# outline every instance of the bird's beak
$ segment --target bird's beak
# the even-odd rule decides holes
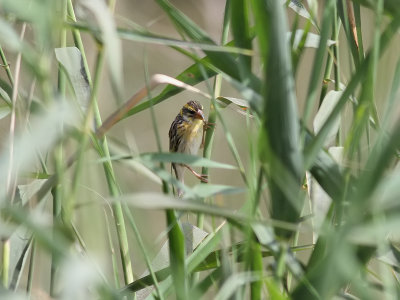
[[[195,115],[196,120],[197,119],[201,119],[204,123],[205,121],[205,119],[204,114],[202,110],[198,110]]]

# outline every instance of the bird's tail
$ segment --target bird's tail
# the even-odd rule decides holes
[[[183,184],[182,185],[184,184],[184,174],[185,168],[182,166],[178,164],[172,163],[171,166],[171,173],[173,168],[176,177],[179,182]],[[177,190],[178,197],[181,198],[183,195],[183,190],[179,188]]]

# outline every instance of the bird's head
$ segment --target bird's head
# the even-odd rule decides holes
[[[197,120],[202,120],[200,121],[205,122],[205,118],[202,105],[199,102],[192,100],[188,102],[182,107],[182,108],[180,112],[181,116],[187,121],[189,122],[193,122]]]

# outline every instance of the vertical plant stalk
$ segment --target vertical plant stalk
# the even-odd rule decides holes
[[[124,277],[125,284],[131,283],[134,279],[132,269],[132,265],[130,257],[129,247],[124,217],[121,205],[120,203],[114,203],[112,206],[117,231],[120,250],[120,254],[121,258]],[[114,197],[118,197],[120,194],[120,192],[116,185],[116,183],[113,179],[111,182],[111,176],[111,170],[107,171],[109,179],[108,180],[109,184],[109,188],[111,188],[111,195]]]
[[[110,228],[109,221],[108,219],[106,210],[104,210],[104,215],[106,224],[107,234],[108,239],[109,249],[111,253],[111,260],[113,269],[114,281],[115,286],[118,290],[120,287],[120,285],[118,275],[118,267],[115,252],[114,246],[112,241],[113,241]]]
[[[375,100],[375,94],[378,63],[382,49],[381,44],[382,34],[380,29],[382,24],[383,12],[383,0],[377,0],[375,6],[375,27],[373,39],[373,45],[371,51],[371,59],[367,69],[365,80],[363,83],[363,88],[360,93],[359,99],[354,112],[354,122],[345,142],[345,146],[348,150],[348,158],[351,159],[354,155],[356,150],[358,155],[361,158],[360,142],[365,132],[368,151],[370,150],[370,117],[375,121],[375,125],[379,127],[379,123]]]
[[[334,67],[335,91],[339,91],[340,89],[340,66],[339,47],[339,43],[338,38],[339,40],[340,24],[340,18],[338,14],[337,5],[335,2],[334,9],[334,20],[333,27],[332,36],[336,42],[333,46]]]
[[[11,72],[9,78],[13,85],[11,103],[12,103],[11,110],[11,116],[9,132],[9,158],[8,171],[5,189],[6,190],[6,194],[9,198],[12,204],[15,195],[17,183],[16,173],[13,169],[17,169],[18,165],[14,167],[14,143],[16,120],[16,103],[18,95],[18,91],[20,74],[22,56],[19,52],[16,59],[15,68],[15,82],[12,78]],[[8,287],[9,272],[10,254],[10,241],[7,237],[7,239],[3,240],[3,265],[2,269],[3,283],[4,287]],[[21,31],[20,37],[21,41],[24,37],[26,27],[26,23],[23,23]],[[3,61],[7,61],[3,52],[2,57]]]
[[[129,223],[135,234],[136,238],[145,260],[146,264],[147,267],[151,276],[159,299],[161,300],[165,299],[160,289],[158,281],[152,266],[151,263],[150,259],[146,251],[143,239],[142,238],[138,228],[134,219],[129,209],[128,204],[124,203],[123,207]]]
[[[15,67],[15,80],[13,85],[12,96],[11,102],[12,100],[11,116],[9,132],[9,162],[7,179],[6,186],[7,195],[9,196],[12,202],[14,197],[16,186],[16,179],[13,171],[14,167],[14,143],[16,120],[16,105],[18,94],[18,90],[19,84],[22,55],[21,53],[18,53],[16,60]],[[23,40],[25,32],[26,27],[26,23],[24,23],[21,30],[20,39]],[[19,166],[15,166],[16,170]]]
[[[340,72],[339,57],[338,40],[340,24],[339,21],[340,20],[337,14],[337,7],[335,2],[334,7],[334,13],[335,17],[332,26],[332,30],[331,39],[337,42],[331,46],[331,50],[332,48],[332,53],[328,53],[327,61],[323,79],[323,83],[320,97],[319,106],[321,106],[324,98],[327,94],[329,82],[330,82],[332,67],[334,68],[334,75],[335,83],[334,81],[335,90],[338,91],[340,86]]]
[[[334,3],[334,16],[333,20],[332,29],[331,39],[337,42],[332,45],[332,49],[333,55],[328,52],[328,56],[326,68],[324,76],[324,81],[323,86],[321,91],[320,102],[320,107],[322,103],[327,92],[329,80],[331,74],[332,64],[334,69],[334,81],[335,90],[339,92],[340,86],[340,71],[339,48],[339,44],[338,37],[339,39],[340,21],[340,16],[338,15],[337,4],[338,3]],[[337,145],[341,145],[342,125],[339,129],[339,132],[337,136]],[[297,246],[298,236],[299,238],[299,233],[297,230],[293,245],[293,246]],[[292,275],[288,273],[288,286],[290,290],[292,279]],[[307,197],[309,201],[309,207],[313,213],[313,205],[310,197]],[[320,237],[321,241],[323,239]],[[340,211],[340,209],[337,210]]]
[[[10,66],[7,60],[4,52],[2,47],[0,45],[0,56],[2,60],[3,66],[2,66],[6,71],[7,76],[12,86],[14,85],[14,81],[10,68]]]
[[[120,202],[114,202],[112,205],[112,209],[116,226],[121,259],[125,285],[133,281],[132,265],[130,257],[128,240],[122,208]],[[112,197],[118,197],[120,194],[120,190],[115,178],[109,152],[105,138],[102,140],[95,141],[97,149],[103,158],[107,158],[103,165],[109,190]],[[99,68],[96,68],[93,84],[93,103],[92,103],[96,121],[97,124],[101,123],[100,115],[96,113],[98,112],[96,98],[97,100],[97,92],[95,93],[99,86],[101,72]],[[104,65],[104,50],[100,48],[99,57],[99,67]],[[86,122],[86,127],[89,131],[90,126],[90,122]]]
[[[251,241],[253,253],[254,254],[251,260],[251,269],[250,267],[251,272],[262,273],[263,271],[263,264],[261,252],[261,245],[256,241],[256,237],[253,236],[252,243]],[[262,280],[256,280],[251,283],[250,287],[251,297],[252,300],[257,300],[261,299],[262,293],[262,288],[263,284]]]
[[[209,159],[211,158],[213,142],[215,133],[215,127],[217,119],[217,115],[215,107],[216,104],[215,101],[210,101],[209,112],[207,123],[212,125],[207,128],[205,135],[204,144],[203,157]],[[228,0],[226,4],[223,23],[223,28],[221,40],[221,44],[224,45],[227,43],[229,32],[229,5],[230,1]],[[220,96],[221,89],[222,83],[222,75],[217,74],[214,81],[214,89],[213,98],[215,99]],[[204,214],[198,214],[197,219],[197,227],[202,229],[204,224]],[[206,167],[202,167],[201,174],[208,176],[210,170]]]
[[[80,51],[81,52],[83,65],[90,87],[92,87],[92,81],[90,71],[87,60],[85,52],[84,47],[80,34],[79,30],[75,29],[72,29],[72,34],[74,41],[74,43],[76,46]],[[72,2],[72,0],[67,0],[67,5],[68,17],[70,17],[74,23],[77,21],[74,10]]]
[[[340,66],[341,64],[339,54],[339,42],[340,22],[340,17],[338,13],[337,3],[335,3],[334,10],[334,20],[332,36],[334,37],[336,42],[333,46],[333,54],[335,62],[334,63],[334,76],[335,82],[334,87],[335,91],[339,91],[340,89],[340,70],[341,72]],[[340,126],[336,138],[337,145],[342,145],[342,140],[343,130],[342,126]]]
[[[187,270],[185,260],[185,240],[182,228],[174,210],[168,209],[166,210],[167,224],[168,228],[171,228],[168,234],[170,265],[176,295],[176,299],[180,300],[184,300],[188,299],[188,281]]]
[[[58,177],[59,179],[58,184],[53,187],[51,191],[53,198],[53,236],[54,240],[58,233],[56,228],[61,219],[61,197],[62,199],[61,192],[62,194],[60,182],[62,182],[62,177]],[[50,282],[50,296],[53,297],[56,295],[56,284],[57,264],[57,260],[56,253],[54,250],[52,253],[51,259]],[[61,149],[61,145],[56,148],[56,154],[55,152],[56,157],[55,159],[57,176],[60,176],[59,169],[60,169],[59,160],[61,158],[60,153]],[[30,259],[32,260],[34,259],[33,254]]]
[[[100,44],[98,51],[96,59],[94,81],[93,87],[91,93],[89,107],[85,113],[85,117],[82,125],[83,125],[82,133],[79,142],[80,147],[79,148],[77,156],[75,171],[73,175],[71,191],[69,198],[64,207],[65,214],[64,218],[66,222],[64,223],[69,224],[72,220],[75,203],[76,195],[79,184],[84,163],[85,153],[89,144],[89,137],[93,120],[93,116],[94,104],[96,100],[99,87],[100,83],[101,75],[103,69],[104,63],[104,49]]]
[[[116,226],[121,258],[124,278],[125,283],[127,284],[133,281],[133,275],[128,243],[126,228],[121,205],[120,203],[112,203],[112,209]],[[96,150],[100,153],[102,157],[107,159],[103,164],[105,174],[110,194],[114,197],[118,197],[120,194],[120,190],[116,182],[113,170],[106,138],[93,140]],[[90,73],[82,41],[78,30],[73,30],[74,41],[79,50],[81,51],[83,63],[85,71],[89,84],[96,90],[96,84],[92,84]],[[102,123],[96,99],[94,96],[93,101],[94,118],[97,127],[101,126]],[[68,0],[68,13],[71,18],[76,21],[74,10],[71,0]],[[96,72],[94,76],[99,75],[100,72]]]
[[[158,282],[149,257],[147,252],[141,235],[134,218],[131,213],[127,204],[123,202],[123,211],[125,215],[128,219],[129,224],[134,232],[137,241],[144,257],[146,265],[153,280],[156,291],[159,299],[162,300],[164,299],[163,295],[160,290]],[[151,114],[154,132],[155,132],[155,136],[158,149],[161,154],[162,151],[161,140],[159,135],[158,128],[154,111],[153,106],[151,106]],[[147,60],[147,56],[145,56],[145,79],[149,97],[152,98],[150,93],[151,89],[149,81],[149,77]],[[168,184],[163,180],[163,186],[168,186]],[[164,169],[164,165],[160,163],[160,168]],[[168,194],[168,188],[166,192]]]
[[[288,222],[298,222],[300,215],[300,211],[303,206],[304,198],[301,193],[302,179],[304,175],[304,169],[302,153],[300,146],[299,127],[293,76],[289,46],[286,40],[281,38],[287,33],[287,15],[280,2],[271,0],[266,2],[261,0],[252,0],[253,10],[255,16],[256,30],[260,46],[262,61],[264,65],[264,79],[263,86],[264,107],[260,140],[260,159],[263,164],[270,189],[271,199],[271,218]],[[299,194],[294,200],[285,193],[285,188],[280,182],[279,173],[285,176],[291,182],[289,187]],[[277,236],[286,239],[290,238],[293,232],[280,228],[276,228]],[[328,37],[326,32],[325,38],[321,37],[321,43],[325,43]],[[319,75],[316,70],[314,76]]]
[[[326,42],[327,42],[332,22],[333,11],[336,1],[328,0],[325,7],[323,14],[319,45],[315,57],[309,84],[307,95],[305,102],[303,117],[303,121],[306,127],[311,117],[312,111],[314,106],[317,90],[319,86],[320,78],[321,73],[322,69],[323,60],[326,52]],[[303,136],[305,133],[303,129]]]
[[[231,0],[230,9],[230,19],[233,37],[235,46],[246,49],[252,49],[252,40],[249,27],[249,2],[241,0]],[[249,139],[248,148],[250,165],[247,172],[252,175],[247,176],[246,184],[248,190],[246,202],[251,206],[248,211],[249,217],[252,218],[259,212],[258,206],[259,200],[260,185],[262,181],[262,171],[259,172],[259,176],[257,176],[256,163],[258,156],[254,146],[254,141],[249,133]],[[261,248],[250,226],[247,227],[245,235],[249,240],[246,245],[244,257],[245,261],[245,270],[251,272],[262,273],[263,269],[263,263],[262,259]],[[238,60],[241,81],[245,86],[252,74],[251,67],[251,56],[239,55]],[[263,285],[261,280],[253,280],[250,284],[251,299],[261,299]],[[238,290],[238,294],[244,295],[245,290],[244,286]],[[249,113],[246,117],[247,129],[250,125],[249,118]],[[235,262],[237,258],[237,253],[235,253],[235,258]]]
[[[60,144],[55,147],[54,158],[55,167],[55,171],[58,177],[58,184],[53,187],[51,192],[53,197],[53,236],[54,238],[57,234],[54,226],[61,222],[61,213],[63,194],[63,189],[62,184],[64,176],[63,156],[63,145],[61,141]],[[56,293],[55,289],[56,285],[57,263],[56,253],[53,251],[51,261],[50,288],[50,296],[55,297]],[[58,67],[58,91],[59,95],[63,98],[65,97],[66,83],[65,73],[63,71],[59,62]],[[67,43],[67,33],[65,28],[62,28],[60,32],[60,48],[66,47]],[[67,0],[63,0],[61,3],[61,17],[66,23],[67,17]],[[62,133],[63,129],[61,124],[60,129],[60,133]],[[34,259],[33,254],[31,257],[32,261]]]

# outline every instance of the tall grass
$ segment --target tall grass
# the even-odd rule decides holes
[[[119,1],[86,0],[73,2],[69,0],[0,0],[0,56],[3,69],[0,76],[0,121],[3,129],[0,155],[1,295],[4,299],[52,297],[66,299],[168,299],[227,298],[276,299],[394,299],[400,297],[398,233],[400,226],[400,177],[399,168],[400,130],[399,109],[400,57],[386,54],[399,46],[400,10],[395,1],[333,1],[226,0],[219,31],[223,33],[217,42],[181,10],[166,0],[155,0],[163,19],[168,19],[174,30],[169,37],[141,26],[114,11]],[[209,112],[204,148],[198,157],[166,153],[157,108],[167,103],[175,115],[179,109],[173,97],[187,91],[204,103]],[[192,61],[187,67],[174,70],[175,77],[150,73],[148,53],[144,57],[144,75],[131,80],[144,83],[128,100],[123,100],[130,87],[124,87],[124,67],[130,63],[123,56],[123,46],[130,43],[173,49],[178,57]],[[168,170],[171,162],[188,164],[211,176],[208,184],[181,185]],[[139,152],[130,137],[149,127],[158,145],[150,152]],[[117,132],[122,120],[139,118],[147,110],[150,116],[124,135]],[[163,212],[166,222],[160,231],[155,219],[141,217],[141,212]],[[104,83],[109,84],[112,112],[104,108]],[[240,178],[229,185],[219,184],[230,181],[214,175],[213,169],[223,169],[228,178]],[[139,191],[129,188],[129,182],[151,182]],[[245,124],[245,137],[238,135],[232,123]],[[172,192],[178,188],[184,191],[184,198],[176,198]],[[232,199],[241,200],[238,208],[227,205]],[[214,156],[220,146],[227,150],[221,156]],[[150,230],[158,230],[156,239],[149,238]],[[214,157],[226,157],[230,163],[220,161]],[[163,59],[167,52],[159,52],[158,57]]]

